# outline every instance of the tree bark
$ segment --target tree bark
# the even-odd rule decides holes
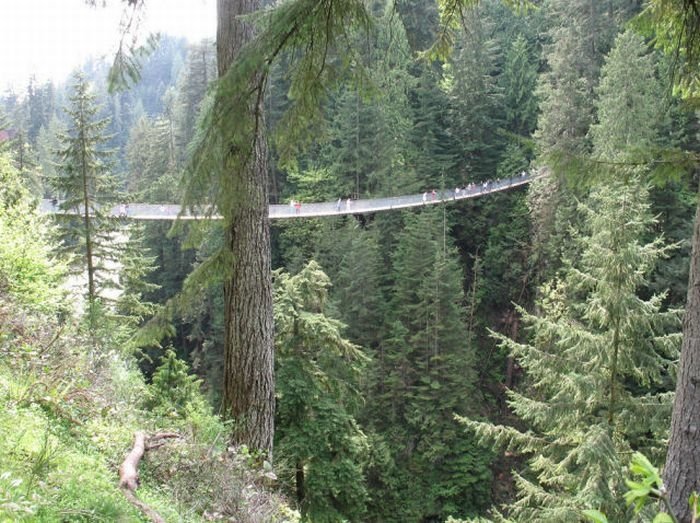
[[[120,488],[129,502],[137,508],[154,523],[165,523],[165,520],[153,509],[148,505],[137,498],[136,493],[139,481],[138,467],[141,460],[146,451],[160,447],[166,439],[180,437],[175,433],[158,433],[148,440],[144,432],[138,431],[134,437],[134,445],[123,461],[119,468]]]
[[[270,235],[268,212],[268,185],[267,148],[264,131],[262,96],[248,104],[249,117],[258,119],[251,153],[241,168],[231,169],[231,185],[234,189],[235,201],[228,202],[224,214],[227,219],[226,244],[232,256],[232,268],[224,284],[225,318],[224,362],[224,414],[234,420],[232,442],[245,445],[271,456],[274,430],[274,359]],[[218,0],[217,54],[219,78],[225,74],[244,45],[254,37],[254,27],[238,18],[260,8],[260,0]]]
[[[691,492],[700,491],[700,199],[699,197],[695,217],[688,289],[685,314],[683,324],[683,337],[671,426],[670,440],[663,477],[668,493],[672,510],[681,523],[691,522],[691,514],[688,502]]]

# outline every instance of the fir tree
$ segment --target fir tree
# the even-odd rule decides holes
[[[601,70],[601,81],[597,89],[598,99],[596,106],[598,123],[592,126],[590,132],[595,157],[606,161],[629,162],[639,163],[639,160],[656,153],[661,143],[659,132],[664,126],[664,120],[668,118],[670,108],[657,75],[657,65],[655,55],[649,51],[642,37],[631,31],[627,31],[619,35]]]
[[[104,132],[109,120],[97,118],[99,107],[89,85],[79,73],[75,78],[70,103],[66,110],[70,120],[66,133],[59,136],[60,148],[57,154],[59,173],[53,180],[53,185],[62,201],[59,206],[61,210],[77,213],[78,217],[67,217],[59,221],[60,235],[64,251],[75,257],[73,263],[78,272],[87,274],[87,293],[88,311],[92,319],[98,298],[104,289],[114,284],[106,265],[117,260],[117,256],[114,235],[118,227],[116,223],[108,214],[116,200],[116,183],[109,170],[110,152],[103,148],[107,138]]]
[[[362,474],[362,461],[367,449],[366,437],[353,417],[360,403],[359,384],[361,372],[368,359],[359,348],[341,336],[342,324],[326,316],[324,311],[330,281],[316,262],[310,261],[298,275],[292,276],[280,271],[276,271],[275,308],[277,359],[277,419],[276,446],[279,452],[294,463],[295,491],[305,522],[363,521],[367,495]]]
[[[185,65],[178,81],[174,109],[176,125],[176,133],[178,144],[183,152],[194,136],[197,120],[202,102],[211,82],[216,79],[216,60],[214,42],[206,39],[189,47]]]
[[[497,47],[498,42],[489,36],[489,22],[483,19],[481,10],[477,8],[468,14],[466,20],[470,27],[469,33],[460,38],[445,72],[443,86],[450,101],[450,122],[447,128],[454,143],[455,167],[460,176],[447,180],[451,187],[453,183],[463,183],[467,180],[478,181],[494,178],[503,146],[502,129],[504,122],[503,94],[496,81],[496,64],[500,57],[501,50]]]
[[[575,237],[582,247],[580,260],[568,262],[561,276],[542,287],[537,316],[519,309],[530,334],[529,343],[519,343],[502,335],[494,334],[525,369],[528,386],[508,392],[512,411],[527,424],[528,431],[487,423],[467,422],[484,440],[528,455],[528,471],[515,475],[518,498],[510,507],[510,515],[519,521],[575,521],[583,508],[599,508],[615,521],[624,520],[628,511],[621,496],[625,488],[623,476],[632,448],[654,455],[659,453],[670,415],[670,376],[679,341],[678,334],[667,334],[680,323],[677,312],[662,312],[663,295],[640,298],[650,272],[668,250],[659,239],[644,245],[639,240],[655,220],[650,216],[647,191],[635,186],[616,183],[593,191],[589,205],[580,205],[587,225]]]
[[[551,43],[546,55],[549,70],[541,76],[538,94],[540,101],[540,116],[536,135],[540,149],[543,154],[565,159],[589,151],[589,145],[584,139],[594,118],[593,95],[598,79],[602,58],[612,42],[614,22],[609,16],[608,7],[602,3],[588,0],[550,0],[549,5],[552,26],[549,32]]]
[[[384,314],[384,301],[382,279],[383,265],[380,253],[377,228],[373,227],[367,230],[357,227],[351,221],[346,227],[346,231],[349,236],[344,244],[338,244],[343,251],[335,287],[332,295],[337,304],[341,319],[348,325],[347,332],[349,338],[360,345],[372,349],[378,349],[381,335],[380,322]]]
[[[528,47],[528,43],[524,36],[518,35],[506,53],[503,73],[500,79],[504,94],[505,118],[506,128],[509,132],[528,138],[534,130],[536,125],[538,105],[536,97],[534,93],[537,80],[537,70]]]
[[[386,434],[397,468],[397,487],[403,499],[402,507],[388,507],[384,515],[388,521],[420,520],[426,518],[444,518],[450,515],[470,513],[486,502],[489,473],[487,466],[488,454],[478,450],[470,440],[463,438],[453,418],[454,413],[465,414],[472,411],[477,393],[474,389],[474,360],[472,343],[465,335],[466,328],[461,269],[440,209],[426,211],[417,216],[406,215],[406,228],[399,234],[393,262],[393,289],[386,321],[385,335],[378,353],[369,415],[376,431]]]
[[[156,258],[146,246],[144,238],[144,227],[136,224],[132,224],[123,232],[127,237],[120,259],[121,268],[119,278],[119,286],[121,291],[116,304],[116,313],[122,318],[122,323],[134,330],[144,324],[144,322],[156,314],[159,307],[155,304],[147,301],[147,297],[157,290],[160,286],[149,281],[148,277],[155,269],[154,263]]]

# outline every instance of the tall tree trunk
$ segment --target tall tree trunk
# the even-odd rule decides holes
[[[95,269],[93,255],[92,232],[92,227],[90,213],[90,197],[88,183],[88,165],[87,150],[88,146],[85,139],[84,133],[81,133],[80,154],[80,165],[82,180],[83,214],[83,219],[86,253],[88,284],[88,301],[89,321],[90,329],[94,331],[96,294],[95,273]],[[81,129],[87,128],[87,123],[83,108],[84,102],[80,101],[80,123]]]
[[[691,522],[691,514],[688,503],[689,497],[693,491],[700,491],[700,199],[699,197],[695,217],[687,300],[683,328],[683,337],[675,399],[674,399],[670,439],[664,472],[664,482],[668,491],[672,510],[681,522]]]
[[[225,415],[235,420],[232,441],[266,453],[271,458],[274,429],[274,360],[270,237],[268,211],[267,147],[264,135],[264,123],[259,120],[251,154],[241,168],[232,169],[227,165],[236,197],[223,212],[227,219],[226,244],[230,250],[232,266],[224,284],[225,313],[224,368],[224,395],[223,399]],[[260,6],[260,0],[218,0],[217,58],[219,77],[223,76],[229,68],[244,45],[254,37],[254,30],[251,25],[240,20],[240,16],[257,10]],[[253,101],[248,109],[251,116],[256,113],[260,119],[263,113],[262,100]]]

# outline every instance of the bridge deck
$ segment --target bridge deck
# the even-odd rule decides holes
[[[526,173],[512,177],[475,185],[471,187],[441,191],[434,195],[430,192],[402,196],[372,199],[343,200],[331,202],[311,203],[301,203],[298,207],[288,204],[270,204],[269,209],[269,219],[285,219],[332,216],[378,212],[458,201],[477,197],[514,188],[531,182],[536,176],[530,173]],[[222,219],[219,215],[206,216],[205,212],[192,214],[187,209],[183,210],[180,205],[168,204],[155,204],[131,203],[127,205],[115,205],[109,213],[113,216],[139,220],[212,219]],[[40,211],[45,213],[64,214],[80,214],[76,212],[58,210],[59,201],[55,206],[51,200],[45,199],[40,202]]]

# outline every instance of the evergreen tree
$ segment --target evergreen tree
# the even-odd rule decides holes
[[[116,304],[116,313],[122,318],[122,322],[133,329],[140,327],[148,319],[155,315],[158,309],[157,305],[146,300],[159,286],[149,281],[148,277],[155,269],[154,265],[156,257],[152,255],[145,243],[144,234],[144,227],[137,224],[131,224],[123,233],[128,236],[120,260],[121,267],[119,277],[119,286],[121,291]]]
[[[583,154],[590,148],[584,139],[594,118],[594,89],[597,84],[602,58],[611,45],[615,20],[611,19],[607,4],[590,0],[550,0],[548,6],[551,18],[551,28],[549,32],[551,43],[545,56],[550,69],[541,76],[538,94],[540,101],[540,115],[536,136],[542,154],[567,157]]]
[[[334,190],[336,195],[362,197],[381,194],[396,194],[391,190],[416,190],[415,171],[408,164],[408,138],[411,125],[408,92],[414,81],[409,74],[408,46],[404,29],[388,5],[374,36],[362,49],[372,96],[367,96],[367,86],[352,83],[345,85],[329,105],[326,118],[330,121],[329,139],[322,149],[321,157],[329,166],[336,180]],[[357,35],[358,39],[367,37]]]
[[[349,236],[344,243],[336,243],[336,247],[343,250],[335,286],[332,296],[340,313],[340,317],[347,326],[347,335],[353,342],[373,350],[378,348],[381,337],[381,318],[385,315],[382,279],[384,268],[379,246],[378,229],[373,227],[366,230],[356,226],[354,222],[349,222],[346,226],[346,231]]]
[[[396,488],[402,501],[400,507],[385,507],[378,519],[385,521],[411,521],[473,513],[486,503],[488,496],[488,454],[463,437],[453,419],[454,413],[472,413],[477,393],[474,389],[474,359],[472,342],[465,337],[465,311],[461,269],[440,209],[423,211],[420,215],[406,215],[406,227],[399,235],[393,262],[393,288],[385,329],[386,333],[379,349],[368,415],[376,431],[386,435],[397,469]]]
[[[542,287],[537,316],[520,309],[523,321],[531,334],[529,343],[520,343],[501,335],[495,335],[525,370],[528,384],[519,391],[509,390],[510,408],[528,425],[526,432],[507,426],[468,422],[484,440],[528,455],[528,471],[515,475],[518,499],[510,505],[510,515],[520,521],[571,521],[579,519],[581,510],[592,507],[600,509],[617,522],[629,516],[621,494],[625,491],[624,473],[632,448],[654,456],[660,451],[669,417],[671,373],[680,337],[666,332],[680,323],[677,312],[662,312],[663,295],[640,298],[650,272],[667,250],[659,239],[644,245],[639,240],[654,221],[650,215],[646,189],[615,183],[593,191],[589,205],[581,205],[587,227],[575,236],[582,247],[581,259],[568,262],[562,276]]]
[[[43,86],[37,86],[35,77],[32,77],[27,88],[28,122],[28,139],[30,143],[35,144],[41,128],[48,126],[49,122],[54,115],[55,90],[51,81],[47,81]]]
[[[61,147],[57,153],[59,173],[53,180],[54,187],[61,199],[60,209],[77,214],[77,218],[70,216],[60,220],[60,235],[64,250],[74,256],[74,267],[80,273],[87,272],[87,293],[88,311],[92,322],[98,298],[104,289],[115,284],[110,277],[106,264],[116,261],[117,257],[114,235],[118,228],[116,222],[108,216],[112,206],[116,201],[116,185],[114,177],[110,173],[110,152],[102,148],[108,138],[104,133],[109,121],[97,117],[99,107],[89,85],[79,73],[74,79],[73,91],[66,112],[70,119],[66,133],[59,136]]]
[[[496,81],[496,64],[500,57],[500,50],[495,39],[489,37],[488,21],[483,19],[481,10],[477,8],[468,14],[466,20],[471,30],[460,39],[447,66],[443,86],[450,100],[450,119],[448,129],[454,144],[454,163],[458,177],[450,172],[449,186],[467,181],[480,181],[494,178],[503,148],[502,128],[504,124],[504,114],[503,95]]]
[[[216,79],[216,60],[214,43],[210,40],[206,39],[196,44],[191,45],[188,51],[185,65],[177,83],[177,91],[174,110],[175,114],[177,141],[183,152],[194,136],[197,120],[202,102],[211,82]]]
[[[57,175],[57,166],[55,162],[55,153],[60,147],[59,136],[66,131],[61,121],[56,116],[52,117],[47,126],[42,126],[37,137],[37,158],[38,164],[41,170],[41,174],[46,183],[42,188],[44,197],[50,195],[51,187],[51,182]]]
[[[179,200],[179,193],[177,185],[179,174],[177,162],[177,153],[172,119],[163,116],[152,119],[145,117],[140,118],[132,128],[126,148],[126,161],[128,169],[127,180],[127,185],[129,192],[139,198],[152,203],[167,203]]]
[[[523,137],[529,137],[535,129],[537,117],[538,104],[535,95],[535,89],[537,81],[537,70],[529,49],[527,41],[523,35],[518,35],[511,45],[506,54],[504,68],[500,81],[504,93],[505,119],[505,127],[510,132]]]
[[[360,403],[359,383],[362,370],[367,359],[359,348],[341,336],[342,324],[326,316],[324,311],[330,281],[316,262],[311,261],[295,277],[280,271],[276,271],[275,310],[277,361],[277,417],[276,446],[279,453],[294,463],[295,493],[302,510],[303,520],[316,522],[363,521],[367,494],[362,473],[362,462],[367,449],[367,440],[353,416]]]
[[[601,70],[601,81],[597,89],[598,101],[596,105],[598,122],[591,127],[590,135],[594,150],[594,157],[609,161],[628,162],[638,163],[639,159],[656,152],[661,144],[659,132],[664,126],[664,120],[668,118],[670,108],[657,75],[656,58],[648,49],[642,37],[629,30],[619,35]]]
[[[449,102],[446,92],[440,88],[440,76],[436,70],[428,64],[421,62],[412,67],[411,73],[415,78],[413,86],[408,95],[411,109],[412,128],[409,137],[410,148],[407,154],[408,167],[414,171],[419,190],[436,189],[442,186],[445,173],[452,178],[446,182],[456,182],[455,178],[459,177],[462,173],[454,173],[452,168],[455,164],[455,145],[452,137],[447,131],[449,127]]]

